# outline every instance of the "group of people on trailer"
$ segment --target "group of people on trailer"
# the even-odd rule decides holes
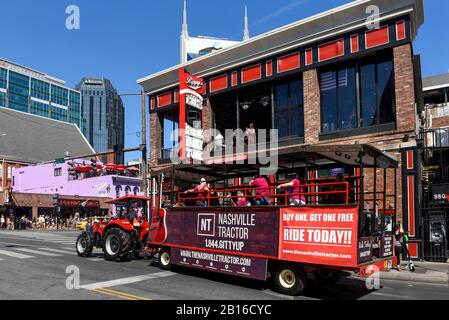
[[[273,193],[269,183],[265,177],[256,174],[249,183],[250,188],[254,195],[248,195],[248,189],[243,188],[235,191],[230,195],[224,196],[223,199],[228,199],[231,206],[240,207],[253,206],[268,206],[272,204],[272,197],[277,195],[277,192]],[[186,195],[190,194],[194,196],[188,199],[194,199],[196,207],[204,207],[218,205],[218,197],[212,187],[208,184],[206,179],[202,178],[199,185],[184,192]],[[297,206],[306,205],[306,194],[304,191],[304,185],[300,182],[299,174],[295,174],[291,181],[280,184],[274,188],[277,190],[286,189],[288,202],[284,205]],[[338,191],[334,196],[333,202],[338,203],[345,203],[342,201],[342,194],[337,193],[342,191],[341,186],[336,185],[332,191]],[[343,176],[337,176],[335,181],[344,181]]]

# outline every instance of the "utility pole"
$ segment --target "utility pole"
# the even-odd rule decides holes
[[[147,123],[146,119],[146,108],[145,93],[143,89],[141,92],[141,104],[142,132],[141,134],[142,138],[142,143],[140,147],[142,154],[142,189],[144,193],[145,196],[148,196],[147,179],[148,174],[147,159],[147,142],[146,131],[147,133],[146,127]]]

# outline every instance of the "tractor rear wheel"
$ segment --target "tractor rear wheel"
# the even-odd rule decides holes
[[[93,250],[93,245],[91,239],[91,237],[86,233],[88,232],[84,232],[78,236],[76,243],[76,249],[78,256],[83,257],[89,257],[91,254]]]
[[[106,260],[111,261],[121,261],[126,258],[129,253],[131,246],[132,242],[130,234],[121,229],[117,228],[113,228],[108,230],[105,236],[103,244],[103,250]]]

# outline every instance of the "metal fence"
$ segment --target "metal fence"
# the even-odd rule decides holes
[[[449,257],[448,252],[448,240],[447,236],[448,228],[449,208],[442,208],[423,208],[423,230],[424,260],[434,262],[447,262]]]

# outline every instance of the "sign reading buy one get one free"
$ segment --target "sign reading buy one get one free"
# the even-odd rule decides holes
[[[357,241],[358,219],[358,207],[349,207],[347,208],[289,208],[281,209],[280,216],[279,251],[279,259],[283,260],[300,262],[305,263],[353,267],[357,266]]]

